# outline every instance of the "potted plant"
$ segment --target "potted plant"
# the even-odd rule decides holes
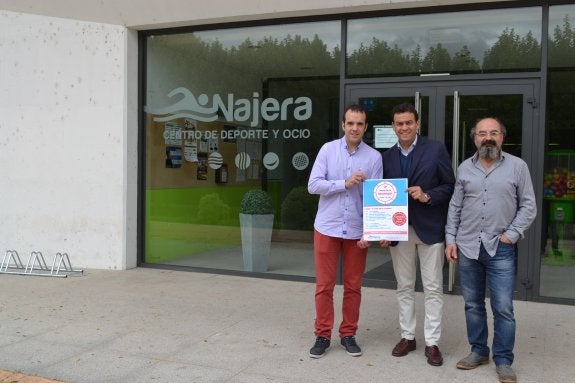
[[[255,272],[263,272],[267,271],[268,262],[271,244],[271,236],[273,227],[274,215],[274,210],[272,198],[266,191],[259,189],[253,189],[246,192],[243,197],[241,203],[240,222],[244,270]]]

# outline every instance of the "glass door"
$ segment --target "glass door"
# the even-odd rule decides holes
[[[429,124],[429,120],[435,120],[436,100],[434,96],[436,89],[432,87],[420,87],[400,84],[391,86],[379,84],[366,84],[364,85],[354,85],[346,90],[346,105],[353,103],[361,104],[367,110],[367,120],[369,127],[364,136],[364,141],[382,152],[396,141],[392,133],[386,133],[389,138],[384,146],[378,145],[374,139],[377,131],[391,128],[391,111],[394,106],[403,103],[412,103],[418,110],[421,122],[420,134],[428,136],[435,123]],[[366,271],[364,275],[364,284],[389,288],[395,288],[396,282],[391,262],[391,257],[388,249],[381,248],[373,243],[368,253]],[[418,283],[420,283],[420,278],[418,274]]]
[[[355,102],[364,105],[368,112],[368,121],[372,132],[379,126],[389,126],[391,122],[391,110],[394,105],[403,102],[410,102],[417,106],[420,112],[421,134],[444,142],[452,158],[454,172],[461,162],[472,155],[476,149],[469,133],[478,118],[488,116],[495,116],[501,119],[507,128],[508,134],[505,139],[503,150],[523,158],[531,168],[534,160],[531,156],[534,133],[537,87],[537,82],[532,80],[511,80],[507,81],[455,82],[426,83],[421,86],[413,85],[370,84],[350,86],[346,91],[347,103]],[[390,258],[387,250],[372,246],[368,258],[368,267],[364,277],[369,283],[382,285],[386,287],[396,285]],[[528,270],[533,269],[527,266],[534,263],[539,254],[530,250],[532,241],[521,241],[518,250],[517,296],[524,299],[531,285]],[[456,276],[455,267],[446,263],[444,282],[448,291],[458,291],[459,284]],[[368,143],[373,144],[372,135],[367,136]],[[377,148],[383,152],[386,148]]]

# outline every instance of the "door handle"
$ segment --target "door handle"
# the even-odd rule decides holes
[[[452,165],[455,176],[457,176],[457,169],[459,162],[459,135],[460,127],[459,123],[460,117],[460,100],[458,91],[454,91],[453,98],[453,116],[452,159]],[[448,286],[448,291],[451,292],[453,291],[453,287],[455,280],[455,263],[449,263]]]
[[[418,90],[417,92],[415,92],[414,102],[414,106],[418,114],[420,124],[417,133],[420,134],[421,132],[421,125],[422,127],[421,121],[422,117],[421,110],[421,94]]]

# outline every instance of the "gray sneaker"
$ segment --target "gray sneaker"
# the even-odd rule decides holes
[[[312,358],[319,358],[323,357],[326,353],[327,349],[329,349],[330,345],[330,340],[324,337],[318,336],[315,341],[314,345],[310,350],[309,356]]]
[[[354,336],[346,336],[341,339],[341,344],[346,350],[348,355],[354,356],[355,357],[363,355],[361,349],[357,344]]]
[[[499,365],[497,366],[496,367],[496,371],[500,382],[503,383],[516,383],[517,379],[516,375],[510,365]]]
[[[489,363],[489,356],[482,356],[472,351],[469,355],[459,361],[456,365],[457,368],[466,370],[470,370],[475,368],[481,365]]]

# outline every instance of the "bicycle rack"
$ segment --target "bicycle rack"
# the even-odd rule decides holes
[[[3,258],[2,263],[0,266],[0,272],[7,272],[9,268],[24,269],[24,267],[18,254],[17,251],[13,250],[7,250]]]
[[[51,268],[48,267],[44,257],[40,251],[32,251],[25,266],[23,264],[16,250],[7,250],[0,266],[0,274],[9,274],[24,275],[43,276],[58,277],[65,278],[71,273],[83,273],[83,269],[73,269],[70,259],[67,253],[57,252],[54,258]]]

